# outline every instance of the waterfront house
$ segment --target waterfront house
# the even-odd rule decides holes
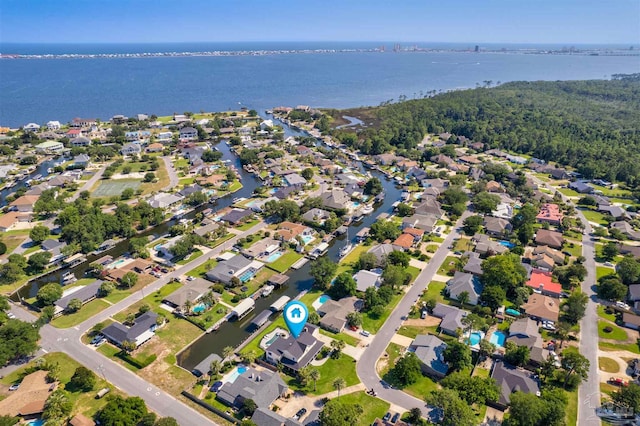
[[[82,128],[85,127],[89,127],[97,124],[97,119],[93,118],[81,118],[75,117],[77,118],[73,118],[70,124],[71,127],[78,127]]]
[[[158,315],[151,311],[149,311],[136,318],[133,325],[129,327],[117,322],[110,324],[101,331],[101,334],[114,344],[121,347],[125,341],[132,342],[138,347],[153,337],[157,328],[157,321]]]
[[[296,242],[298,236],[303,237],[312,235],[313,231],[312,229],[306,226],[300,224],[287,221],[284,221],[279,224],[277,228],[276,237],[286,242]]]
[[[92,142],[91,141],[88,137],[83,136],[79,136],[74,138],[70,141],[71,146],[74,147],[86,147],[90,146]]]
[[[46,141],[36,145],[36,153],[43,154],[58,154],[64,150],[64,146],[61,142],[50,140],[51,141]]]
[[[206,294],[210,291],[211,283],[208,281],[201,278],[197,278],[187,281],[185,284],[175,291],[166,296],[162,301],[164,303],[176,309],[182,309],[186,302],[188,302],[192,305],[194,305]],[[216,293],[213,297],[217,298],[220,296]]]
[[[452,336],[457,336],[460,330],[464,329],[463,319],[468,313],[468,312],[453,306],[438,303],[432,311],[432,315],[442,320],[439,326],[441,331]]]
[[[168,193],[158,193],[149,198],[148,202],[151,207],[156,208],[161,208],[165,209],[170,207],[182,201],[182,198],[176,195]]]
[[[241,282],[245,282],[251,279],[264,265],[264,263],[249,259],[240,254],[239,254],[229,259],[221,261],[212,270],[208,271],[205,275],[208,280],[215,282],[220,282],[226,285],[230,284],[233,278],[238,278]]]
[[[527,315],[535,319],[542,320],[546,320],[554,322],[558,322],[560,308],[558,300],[538,293],[530,294],[528,301],[521,307]]]
[[[40,125],[39,125],[35,123],[29,123],[23,126],[24,133],[25,132],[36,132],[40,129]]]
[[[192,127],[183,127],[179,132],[179,136],[180,140],[192,141],[197,140],[198,140],[198,133],[196,129]]]
[[[378,266],[381,266],[385,264],[387,255],[394,251],[396,251],[394,245],[386,243],[382,243],[374,246],[370,248],[367,252],[372,254],[376,257]]]
[[[285,371],[296,374],[300,369],[309,365],[315,358],[322,348],[324,344],[317,338],[319,335],[319,328],[311,324],[306,324],[303,330],[297,338],[290,334],[287,338],[279,337],[266,348],[265,355],[266,362],[276,365],[281,365]]]
[[[414,207],[414,213],[418,215],[431,215],[439,219],[443,216],[443,211],[440,204],[434,197],[429,197],[423,200],[419,204]]]
[[[139,155],[141,152],[141,148],[140,144],[132,143],[127,143],[125,144],[124,144],[120,151],[122,155]]]
[[[61,123],[58,121],[48,121],[46,125],[49,130],[59,130],[61,127]]]
[[[444,360],[443,353],[447,346],[447,344],[437,337],[429,334],[417,335],[409,347],[409,351],[414,352],[420,363],[423,374],[440,379],[445,377],[448,371],[448,365]]]
[[[433,232],[436,224],[439,218],[430,214],[425,215],[423,214],[413,214],[412,216],[403,218],[402,223],[402,228],[415,228],[423,230],[428,233]]]
[[[252,259],[263,256],[267,256],[278,250],[281,241],[268,237],[253,243],[249,248],[242,250],[242,254],[247,258]]]
[[[226,222],[230,224],[235,225],[239,224],[243,222],[254,213],[250,210],[246,209],[233,209],[220,218],[221,221]]]
[[[39,196],[35,195],[23,195],[13,201],[9,205],[11,210],[15,210],[19,212],[33,212],[34,205],[39,198]]]
[[[446,291],[450,298],[458,300],[460,294],[466,292],[468,296],[468,303],[472,305],[477,305],[479,301],[480,295],[482,293],[483,287],[478,277],[472,274],[458,271],[456,271],[454,277],[447,282]]]
[[[559,249],[563,246],[564,241],[562,233],[555,231],[543,229],[539,229],[536,233],[535,240],[536,245],[545,245],[554,248]]]
[[[103,282],[100,280],[96,280],[91,283],[84,286],[75,288],[73,292],[66,294],[55,302],[55,315],[60,314],[68,309],[68,306],[71,300],[77,299],[81,301],[83,305],[89,302],[97,297],[99,289]]]
[[[299,188],[303,188],[306,185],[307,181],[302,176],[297,173],[291,173],[284,176],[284,179],[287,185]]]
[[[510,404],[510,397],[512,393],[517,391],[539,395],[540,391],[538,382],[533,378],[531,373],[517,368],[498,360],[494,364],[491,376],[496,382],[500,391],[500,396],[498,401],[489,403],[495,405],[504,411]]]
[[[317,208],[312,208],[301,216],[304,221],[317,224],[322,226],[326,220],[330,218],[330,213],[329,211]]]
[[[210,355],[206,357],[193,368],[191,372],[197,377],[200,377],[211,374],[211,365],[213,361],[217,361],[222,363],[223,359],[219,355],[215,353],[211,353]]]
[[[382,154],[379,154],[373,157],[380,164],[384,166],[392,165],[398,158],[394,154],[390,153],[386,153]]]
[[[320,197],[322,201],[322,205],[326,208],[335,210],[344,209],[350,210],[350,198],[344,190],[340,189],[332,189],[322,193]]]
[[[253,368],[247,368],[245,372],[239,374],[237,378],[232,382],[227,382],[221,387],[215,397],[224,403],[237,409],[242,409],[245,399],[252,399],[258,408],[269,408],[274,401],[287,393],[288,387],[277,372],[266,370],[259,371]]]
[[[362,301],[354,296],[343,298],[337,301],[333,300],[328,300],[319,307],[317,311],[321,318],[319,324],[324,329],[337,333],[341,332],[347,323],[347,315],[352,312],[356,312],[360,310],[362,306]]]
[[[50,262],[55,262],[65,256],[62,253],[62,249],[67,246],[66,242],[56,240],[52,239],[45,239],[41,244],[41,248],[45,251],[51,253]]]
[[[84,154],[80,154],[76,156],[75,155],[73,162],[74,166],[86,168],[90,165],[90,158],[88,155]]]
[[[357,286],[357,291],[364,293],[368,288],[373,287],[379,287],[381,283],[381,274],[377,272],[364,270],[360,270],[355,274],[353,276]]]

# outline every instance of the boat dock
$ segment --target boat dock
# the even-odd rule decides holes
[[[310,260],[306,257],[302,257],[302,258],[295,262],[291,267],[292,269],[297,270],[299,269],[309,261]]]

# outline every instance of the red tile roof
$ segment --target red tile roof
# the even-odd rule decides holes
[[[527,281],[526,285],[531,288],[535,290],[539,290],[546,294],[560,295],[562,291],[561,284],[552,282],[552,275],[551,273],[539,270],[534,270],[531,275],[531,278]]]
[[[414,237],[409,234],[405,233],[401,235],[394,241],[394,243],[393,244],[407,249],[412,247],[414,242]]]

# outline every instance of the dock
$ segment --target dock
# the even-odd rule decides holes
[[[306,257],[302,257],[302,258],[295,262],[291,267],[292,269],[297,270],[299,269],[309,261],[310,260]]]

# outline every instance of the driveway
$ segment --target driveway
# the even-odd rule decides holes
[[[382,327],[375,336],[369,346],[365,351],[357,364],[357,374],[367,389],[373,388],[380,398],[407,411],[415,407],[420,408],[426,416],[427,407],[424,401],[399,390],[387,388],[383,386],[376,370],[376,363],[396,334],[396,329],[402,325],[402,317],[406,315],[436,274],[437,271],[449,252],[448,246],[452,244],[454,238],[459,237],[458,229],[466,217],[470,216],[471,212],[465,211],[452,230],[433,255],[427,266],[423,269],[396,308]]]
[[[89,191],[102,176],[103,172],[107,168],[108,164],[105,164],[88,180],[75,192],[76,193],[67,199],[68,202],[72,202],[76,200],[83,191]]]
[[[167,191],[172,189],[176,187],[179,183],[179,178],[177,172],[174,167],[169,156],[163,156],[161,157],[164,162],[170,181],[169,185],[163,188],[163,191]]]

